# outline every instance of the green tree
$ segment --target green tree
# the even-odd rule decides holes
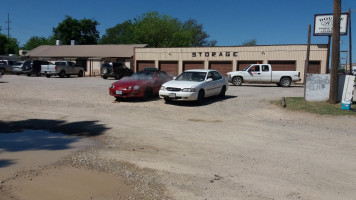
[[[19,49],[19,45],[18,41],[14,38],[6,38],[8,37],[0,33],[0,55],[11,54],[18,54]]]
[[[26,50],[31,50],[39,46],[44,45],[53,45],[55,44],[52,38],[50,37],[48,38],[36,36],[34,36],[30,38],[22,48]]]
[[[197,46],[195,47],[204,46],[215,46],[217,42],[216,40],[209,41],[206,39],[210,37],[209,36],[206,32],[203,31],[203,26],[202,24],[198,24],[196,20],[192,19],[190,19],[183,23],[183,28],[191,33],[192,38],[191,39],[191,45],[189,46]]]
[[[257,43],[256,39],[250,39],[252,40],[248,40],[242,43],[243,46],[256,46],[257,44]]]
[[[103,44],[147,44],[151,47],[182,47],[203,46],[216,45],[216,40],[208,41],[207,38],[209,37],[207,33],[203,31],[203,27],[201,24],[197,24],[196,20],[191,19],[185,22],[184,23],[177,19],[167,15],[161,15],[156,12],[148,12],[132,20],[128,20],[111,28],[107,29],[100,42]]]
[[[70,44],[70,40],[75,40],[79,42],[79,44],[85,45],[86,44],[97,44],[97,42],[99,38],[99,32],[96,28],[96,26],[100,24],[97,21],[88,19],[77,20],[69,16],[66,16],[64,20],[60,23],[58,25],[56,28],[53,28],[53,37],[56,39],[62,40],[63,44]]]
[[[131,44],[135,43],[135,38],[133,37],[134,33],[134,29],[133,31],[134,26],[130,19],[120,24],[117,24],[115,27],[109,28],[106,30],[106,34],[103,35],[100,43],[105,44]]]

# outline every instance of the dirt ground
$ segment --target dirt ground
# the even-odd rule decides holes
[[[163,100],[156,98],[150,101],[132,100],[118,102],[108,95],[108,86],[116,80],[103,80],[99,78],[52,78],[5,75],[0,80],[0,200],[17,199],[21,200],[46,199],[193,199],[260,199],[265,200],[276,199],[345,200],[354,199],[356,195],[356,134],[355,117],[332,117],[289,111],[270,104],[270,100],[285,97],[303,95],[303,86],[294,86],[287,88],[281,88],[274,85],[245,85],[238,87],[230,86],[225,99],[208,98],[202,106],[186,103],[165,104]]]

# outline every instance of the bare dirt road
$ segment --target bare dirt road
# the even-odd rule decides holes
[[[225,99],[209,98],[201,107],[188,103],[165,104],[163,100],[156,98],[150,101],[128,101],[118,102],[108,95],[108,87],[115,80],[103,80],[99,78],[58,78],[32,77],[5,75],[0,80],[0,200],[15,199],[23,200],[42,199],[214,199],[331,199],[354,199],[356,195],[356,134],[355,117],[334,117],[287,111],[268,102],[283,97],[303,95],[303,88],[299,86],[281,88],[274,85],[245,85],[238,87],[230,86]]]

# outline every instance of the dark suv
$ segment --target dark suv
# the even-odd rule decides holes
[[[103,79],[107,79],[109,77],[113,77],[116,79],[120,79],[125,76],[129,76],[133,74],[133,71],[126,66],[125,65],[125,64],[118,62],[105,62],[102,64],[101,71],[101,76]]]
[[[33,74],[37,74],[35,75],[40,76],[41,74],[41,65],[46,65],[51,64],[47,61],[35,60],[29,60],[25,61],[22,68],[22,72],[26,74],[28,75],[26,76],[31,76]]]

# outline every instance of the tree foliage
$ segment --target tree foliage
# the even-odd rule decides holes
[[[257,44],[257,43],[256,39],[250,39],[252,40],[248,40],[242,43],[243,46],[256,46]]]
[[[96,26],[100,24],[98,22],[94,20],[86,19],[85,18],[81,20],[75,19],[69,16],[66,16],[64,20],[60,23],[58,25],[56,28],[53,28],[53,37],[56,39],[62,40],[63,45],[64,44],[70,44],[70,40],[75,40],[79,42],[79,44],[83,45],[88,44],[97,44],[97,42],[99,38],[99,32],[96,28]]]
[[[55,43],[55,41],[51,38],[53,37],[46,38],[44,37],[34,36],[30,38],[22,48],[26,50],[31,50],[39,46],[44,45],[54,45]]]
[[[18,41],[14,38],[9,38],[3,34],[0,33],[0,55],[11,54],[18,54],[19,49],[19,45]]]
[[[101,44],[147,44],[151,47],[182,47],[205,46],[214,46],[217,41],[209,41],[206,39],[210,36],[203,30],[203,25],[198,24],[196,20],[190,19],[184,23],[177,19],[167,15],[161,15],[156,12],[148,12],[132,20],[128,20],[116,25],[115,27],[107,29],[106,32],[101,39]]]

